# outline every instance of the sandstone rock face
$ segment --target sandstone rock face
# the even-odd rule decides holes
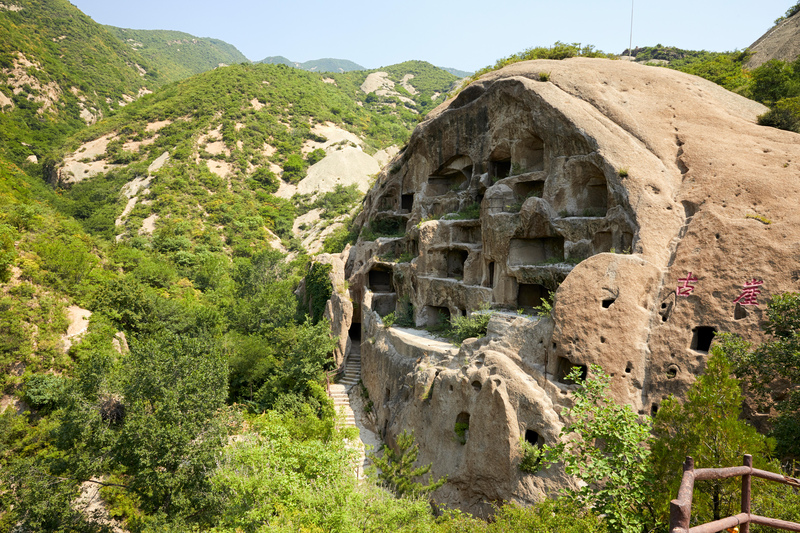
[[[390,445],[402,430],[413,431],[420,446],[420,463],[433,463],[433,476],[448,475],[448,483],[435,493],[436,499],[476,513],[489,512],[487,502],[501,500],[531,501],[571,481],[552,469],[532,476],[519,471],[520,439],[553,444],[565,422],[562,416],[575,386],[563,378],[573,366],[600,365],[612,378],[612,397],[645,416],[654,413],[665,396],[682,395],[704,369],[714,332],[734,332],[756,341],[769,296],[800,288],[800,214],[796,208],[800,185],[800,135],[756,125],[755,119],[767,109],[695,76],[619,61],[579,59],[524,62],[488,74],[434,111],[415,131],[407,147],[382,174],[366,198],[360,222],[374,240],[361,240],[342,255],[354,310],[330,311],[360,334],[363,381],[374,403],[378,430]],[[494,309],[487,337],[455,346],[433,339],[422,329],[385,327],[381,319],[394,310],[398,316],[409,312],[417,328],[488,306]],[[532,312],[552,290],[556,294],[552,317],[538,317]]]
[[[790,62],[795,60],[800,54],[800,17],[796,14],[771,28],[747,49],[754,53],[746,63],[746,68],[753,69],[772,59],[776,59]]]

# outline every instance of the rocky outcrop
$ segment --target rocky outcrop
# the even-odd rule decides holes
[[[499,500],[531,501],[571,481],[552,470],[534,475],[519,471],[520,440],[553,443],[565,421],[562,416],[575,386],[564,379],[572,366],[600,365],[612,378],[612,396],[642,415],[651,415],[668,394],[683,394],[703,370],[715,332],[734,332],[756,341],[769,296],[798,288],[800,161],[799,135],[756,125],[756,117],[767,109],[702,79],[675,71],[616,61],[578,58],[569,60],[521,62],[488,74],[431,113],[416,129],[405,151],[383,172],[367,196],[359,223],[370,229],[342,257],[355,311],[348,321],[349,338],[361,338],[362,378],[374,403],[376,426],[389,445],[402,430],[413,430],[420,445],[420,463],[433,463],[433,476],[448,475],[448,483],[436,492],[437,499],[476,513],[488,512],[487,502]],[[422,328],[453,316],[469,314],[487,306],[493,310],[487,337],[457,346],[431,338]],[[410,312],[415,328],[384,327],[383,317],[394,311],[398,316]],[[552,290],[556,295],[552,317],[537,317],[534,312]]]
[[[795,60],[800,54],[800,15],[795,14],[772,27],[748,48],[752,53],[745,66],[749,69],[753,69],[773,59],[790,62]]]

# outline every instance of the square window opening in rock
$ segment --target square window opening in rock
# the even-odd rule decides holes
[[[511,160],[509,157],[508,159],[489,161],[489,173],[490,177],[493,181],[497,181],[505,178],[510,176],[511,172]]]
[[[475,226],[471,227],[452,227],[452,238],[453,242],[469,244],[477,244],[481,243],[481,226]]]
[[[518,182],[514,187],[514,191],[520,198],[524,199],[532,197],[542,198],[544,191],[544,181],[527,181],[523,182]]]
[[[692,330],[693,333],[691,345],[691,349],[699,352],[708,353],[712,342],[716,332],[716,328],[708,326],[698,326]]]
[[[522,172],[527,172],[540,171],[544,169],[544,143],[537,135],[531,135],[520,142],[516,143],[513,149],[513,161],[515,165]]]
[[[464,274],[464,265],[468,258],[468,252],[464,250],[451,250],[447,252],[447,277],[450,278],[462,279]]]
[[[493,289],[495,282],[495,262],[491,261],[488,265],[488,274],[486,286]]]
[[[450,174],[442,176],[429,176],[427,191],[428,196],[438,196],[446,194],[451,191],[458,191],[462,189],[467,181],[466,175],[459,171],[455,171]]]
[[[406,221],[404,218],[396,217],[384,217],[377,220],[374,220],[369,223],[370,229],[378,236],[401,236],[405,230]]]
[[[430,306],[425,306],[426,318],[426,327],[436,327],[445,325],[450,322],[451,314],[448,307]]]
[[[519,283],[518,286],[517,307],[523,309],[527,312],[533,312],[535,308],[539,307],[546,298],[548,293],[547,288],[539,284],[531,284]]]
[[[414,194],[403,194],[401,197],[401,210],[408,212],[412,211],[414,200]]]
[[[395,311],[397,302],[397,297],[396,293],[377,293],[373,295],[372,302],[372,310],[376,312],[380,317],[384,317]]]
[[[588,369],[587,365],[576,365],[574,364],[566,358],[559,356],[558,359],[556,374],[556,380],[561,383],[566,384],[575,384],[585,380],[588,375]],[[579,382],[576,382],[568,378],[574,367],[578,367],[580,370]]]
[[[457,416],[454,427],[454,431],[460,444],[466,444],[469,434],[470,421],[470,417],[469,413],[462,412]]]
[[[557,263],[564,260],[564,238],[560,236],[530,239],[511,239],[509,246],[508,264],[512,266],[533,265],[548,263]]]
[[[594,180],[590,182],[587,188],[588,189],[587,202],[587,207],[591,209],[606,210],[608,206],[608,188],[605,179],[600,180]]]
[[[627,232],[623,232],[621,235],[621,252],[625,253],[629,253],[632,251],[633,237],[634,237],[633,233]]]
[[[389,271],[377,269],[373,269],[369,271],[368,280],[368,286],[371,291],[378,293],[384,293],[393,292],[393,277],[391,272]]]
[[[611,231],[596,232],[592,239],[592,250],[594,254],[610,252],[613,247],[613,235]]]

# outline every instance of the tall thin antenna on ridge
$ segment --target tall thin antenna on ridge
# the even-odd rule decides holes
[[[633,28],[634,6],[634,0],[632,0],[631,15],[631,23],[630,34],[629,49],[628,47],[629,55],[629,60],[632,56],[632,40]]]

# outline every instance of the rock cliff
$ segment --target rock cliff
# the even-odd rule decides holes
[[[796,206],[800,187],[800,135],[756,125],[755,120],[766,108],[702,79],[675,71],[616,61],[578,58],[561,61],[525,61],[488,74],[436,109],[416,129],[406,149],[387,168],[367,196],[359,223],[366,229],[357,244],[343,253],[340,286],[347,280],[354,308],[327,309],[342,333],[349,327],[349,339],[340,349],[361,341],[362,379],[374,404],[375,425],[389,445],[402,430],[413,430],[420,447],[420,463],[433,463],[433,476],[448,475],[448,483],[436,492],[437,499],[476,513],[487,512],[490,500],[530,501],[571,482],[553,469],[535,476],[519,471],[520,438],[539,444],[556,440],[574,386],[564,376],[574,366],[600,365],[612,378],[612,396],[644,416],[654,413],[665,396],[683,394],[704,368],[715,332],[734,332],[757,341],[767,300],[772,295],[800,288],[800,215]],[[488,306],[494,310],[486,337],[456,346],[433,338],[420,328]],[[410,313],[416,328],[383,327],[382,318],[391,312]],[[553,317],[538,317],[533,311],[554,290]]]
[[[798,36],[800,32],[800,15],[796,14],[776,24],[752,44],[748,48],[753,54],[744,66],[749,69],[753,69],[773,59],[790,62],[795,60],[800,54],[800,40]]]

